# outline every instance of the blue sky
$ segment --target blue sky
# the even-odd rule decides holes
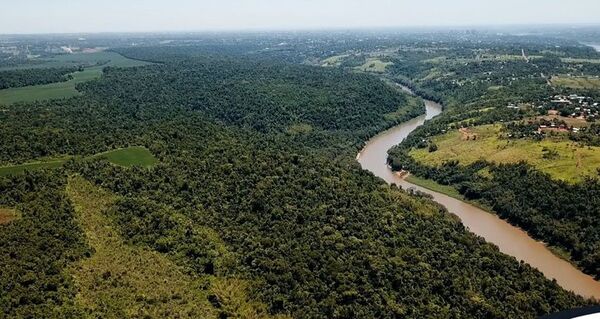
[[[575,23],[600,23],[600,0],[420,0],[225,0],[210,1],[204,0],[25,0],[2,0],[0,15],[0,33],[102,32],[107,31],[188,31],[221,30],[288,29],[344,28],[420,26],[522,24]]]

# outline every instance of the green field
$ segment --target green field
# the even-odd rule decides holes
[[[82,83],[99,78],[102,74],[102,67],[91,67],[93,68],[88,68],[81,72],[76,72],[72,74],[73,78],[68,81],[48,84],[6,89],[0,91],[0,104],[11,104],[19,102],[30,102],[40,100],[66,98],[75,96],[80,94],[75,88],[77,84]]]
[[[0,68],[0,71],[19,69],[42,68],[71,67],[76,66],[91,67],[96,66],[127,67],[131,67],[148,65],[152,63],[129,59],[115,52],[101,51],[103,52],[66,54],[57,55],[51,58],[39,59],[35,59],[31,60],[38,63],[34,64],[26,64],[10,67]]]
[[[460,200],[464,200],[464,198],[454,187],[446,185],[442,185],[432,180],[426,179],[421,178],[413,175],[409,175],[404,179],[408,182],[421,187],[440,193],[444,194],[449,196]]]
[[[41,100],[67,98],[79,95],[81,93],[76,90],[76,85],[82,83],[99,78],[102,74],[102,69],[107,66],[116,67],[130,67],[148,65],[149,63],[126,58],[114,52],[98,52],[96,53],[85,53],[57,56],[41,64],[35,65],[34,68],[53,67],[80,66],[85,66],[84,71],[72,73],[73,78],[68,81],[42,85],[38,85],[0,90],[0,104],[6,105],[21,102],[29,102]],[[20,68],[31,68],[31,65],[27,65]]]
[[[585,63],[589,63],[596,64],[600,63],[600,59],[587,59],[569,58],[561,58],[562,62],[569,63],[578,64]]]
[[[550,174],[553,178],[570,182],[579,182],[587,176],[595,176],[597,168],[600,168],[600,147],[582,147],[577,144],[561,138],[553,139],[548,138],[538,142],[529,139],[507,140],[499,137],[501,125],[486,125],[470,129],[469,133],[478,135],[476,140],[465,140],[462,133],[455,130],[433,138],[433,142],[438,146],[438,151],[430,152],[426,149],[412,149],[410,155],[417,160],[427,165],[437,166],[447,161],[456,160],[461,164],[467,165],[478,160],[484,160],[499,163],[515,163],[521,161],[525,161],[541,171]],[[558,152],[557,158],[544,159],[544,149]]]
[[[339,66],[345,58],[349,56],[350,55],[345,54],[343,55],[338,55],[327,58],[322,61],[322,66]]]
[[[60,167],[66,160],[56,160],[54,161],[42,162],[34,163],[30,163],[19,165],[6,166],[0,167],[0,176],[13,175],[22,173],[28,171],[45,168],[53,168]]]
[[[422,61],[426,63],[437,64],[451,63],[456,64],[462,64],[466,63],[488,61],[497,62],[520,61],[525,61],[524,57],[520,54],[516,55],[501,54],[497,55],[489,54],[483,54],[473,58],[463,57],[455,58],[443,56],[428,59]],[[537,55],[528,56],[529,60],[543,58],[543,56]]]
[[[565,87],[576,89],[600,89],[600,78],[596,77],[586,76],[579,76],[575,77],[567,76],[552,76],[551,83],[556,86],[560,86]]]
[[[77,215],[77,220],[94,252],[92,256],[79,261],[68,269],[80,290],[75,300],[78,306],[89,311],[102,308],[104,313],[116,318],[122,313],[138,314],[145,313],[147,317],[162,317],[175,316],[185,318],[192,316],[205,317],[215,317],[213,309],[206,296],[209,293],[190,277],[179,267],[163,255],[152,250],[130,245],[122,238],[117,228],[105,212],[118,200],[116,196],[93,185],[80,177],[69,178],[67,193],[73,204]],[[104,276],[104,280],[97,279]]]
[[[391,62],[384,62],[378,59],[368,59],[366,63],[361,66],[358,66],[357,69],[362,71],[365,72],[370,72],[381,73],[385,72],[385,71],[388,66],[394,64]]]
[[[127,167],[138,166],[145,167],[149,167],[157,163],[157,160],[149,150],[144,147],[139,146],[135,146],[126,148],[114,150],[96,155],[93,157],[99,157],[106,158],[110,162],[116,165]]]
[[[114,150],[91,156],[91,158],[105,158],[113,164],[125,167],[139,166],[144,167],[149,167],[159,162],[146,147],[136,146],[125,148]],[[65,157],[59,159],[15,165],[6,166],[0,167],[0,176],[19,174],[28,171],[46,168],[54,168],[62,166],[70,157]]]

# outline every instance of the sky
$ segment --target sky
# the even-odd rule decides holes
[[[463,26],[529,24],[600,24],[600,0],[376,0],[168,0],[164,1],[154,0],[0,0],[0,34],[45,33],[122,32],[194,31],[245,30],[269,30],[394,27],[425,26]]]

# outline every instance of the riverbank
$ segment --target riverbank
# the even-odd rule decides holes
[[[421,178],[411,174],[404,174],[403,177],[405,181],[432,191],[440,193],[459,200],[467,204],[473,205],[491,214],[495,214],[491,208],[487,207],[483,204],[476,201],[471,201],[464,198],[454,187],[446,185],[442,185],[432,180]],[[559,247],[551,246],[546,243],[543,244],[558,257],[568,262],[575,267],[577,267],[576,263],[571,258],[569,253]]]
[[[549,279],[555,279],[559,285],[582,296],[600,299],[600,283],[582,272],[567,261],[559,257],[542,243],[532,238],[523,230],[510,224],[496,215],[458,198],[451,190],[426,182],[432,190],[422,186],[414,184],[400,176],[387,165],[388,150],[399,144],[412,132],[428,120],[442,113],[442,106],[434,102],[425,100],[427,114],[410,120],[380,134],[369,140],[357,158],[363,169],[370,171],[390,184],[395,184],[407,189],[412,188],[418,191],[431,195],[433,200],[442,205],[451,213],[458,216],[464,226],[473,233],[484,238],[488,242],[497,246],[500,251],[517,259],[525,262],[541,271]]]

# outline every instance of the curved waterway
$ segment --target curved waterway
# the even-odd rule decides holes
[[[426,115],[405,122],[372,138],[358,155],[357,159],[363,169],[370,171],[387,182],[402,186],[404,189],[413,188],[433,196],[433,200],[445,206],[449,212],[458,216],[466,227],[472,232],[482,237],[487,241],[498,246],[501,252],[505,253],[525,262],[538,269],[549,279],[556,279],[557,283],[564,288],[586,297],[594,297],[600,300],[600,283],[582,272],[568,262],[554,255],[544,244],[533,239],[524,231],[517,227],[511,225],[497,216],[472,205],[440,193],[412,184],[393,172],[387,164],[388,150],[400,143],[414,130],[428,120],[442,113],[442,106],[426,99]]]

